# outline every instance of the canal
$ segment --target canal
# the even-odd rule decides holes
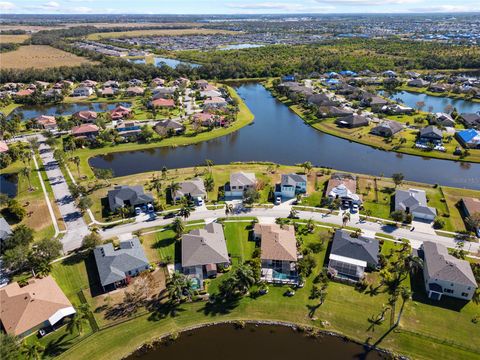
[[[193,358],[200,360],[205,360],[214,358],[219,359],[239,360],[252,359],[326,359],[333,360],[364,359],[371,360],[384,358],[379,352],[366,352],[363,346],[340,338],[326,335],[318,338],[309,337],[288,327],[264,325],[260,326],[248,325],[243,329],[237,329],[230,325],[216,325],[182,333],[176,341],[163,344],[145,353],[129,356],[126,360],[149,360],[164,359],[189,360]]]
[[[431,159],[383,151],[319,132],[309,126],[286,106],[277,100],[260,84],[252,83],[239,86],[236,90],[256,117],[254,123],[226,136],[188,146],[172,148],[163,147],[139,151],[112,153],[90,159],[90,165],[99,168],[111,168],[116,176],[121,176],[162,169],[163,165],[169,168],[190,167],[203,164],[207,158],[217,164],[226,164],[237,161],[269,161],[282,164],[295,164],[310,160],[314,165],[329,167],[340,170],[380,176],[389,176],[400,171],[409,180],[442,185],[480,189],[480,164],[463,164],[451,161]]]

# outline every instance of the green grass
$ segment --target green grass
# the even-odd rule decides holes
[[[82,255],[74,255],[74,256],[53,264],[51,274],[65,294],[70,300],[72,302],[78,303],[78,298],[77,293],[83,289],[87,289],[89,286],[86,264]]]
[[[255,243],[252,239],[252,227],[251,223],[246,222],[232,223],[229,222],[224,224],[224,231],[227,244],[227,249],[232,261],[242,263],[247,260],[251,259],[253,252],[255,248]]]

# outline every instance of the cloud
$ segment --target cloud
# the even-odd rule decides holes
[[[475,12],[480,11],[480,6],[475,6],[455,5],[440,5],[436,6],[411,8],[409,10],[410,12],[435,13],[439,13],[446,12],[444,13],[465,12]]]
[[[421,0],[315,0],[317,3],[332,4],[339,6],[351,6],[364,5],[375,6],[396,5],[401,5],[410,3],[414,3],[421,2]]]
[[[11,3],[13,2],[8,2],[0,1],[0,10],[12,10],[16,8],[15,4]]]
[[[72,10],[73,13],[77,13],[82,14],[92,13],[93,11],[93,9],[88,7],[80,6],[78,7],[74,7]]]

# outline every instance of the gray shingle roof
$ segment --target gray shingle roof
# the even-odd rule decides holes
[[[181,197],[188,195],[193,196],[191,197],[202,196],[206,196],[207,194],[204,184],[203,180],[200,178],[196,178],[191,180],[185,181],[180,183],[180,188],[175,194],[176,198]]]
[[[148,268],[149,264],[142,247],[138,238],[132,238],[134,239],[120,242],[120,249],[115,250],[112,244],[110,243],[98,246],[94,249],[94,255],[100,279],[102,286],[106,286],[115,282],[121,281],[126,278],[128,271],[135,270],[141,268]]]
[[[116,186],[114,190],[110,190],[107,195],[110,209],[115,210],[127,204],[131,206],[143,205],[149,203],[153,202],[153,196],[145,193],[142,186]]]
[[[436,209],[432,207],[428,207],[427,202],[426,195],[425,191],[421,190],[413,189],[407,190],[397,190],[395,194],[395,210],[407,211],[407,207],[410,212],[415,212],[427,214],[432,215],[436,215]]]
[[[3,217],[0,217],[0,241],[2,241],[8,237],[12,232],[10,225],[9,225]]]
[[[442,245],[428,241],[423,242],[423,250],[426,273],[430,280],[437,279],[470,286],[477,287],[477,284],[472,270],[468,261],[464,260],[458,259],[448,253],[447,249]]]
[[[288,185],[292,186],[296,186],[297,183],[305,182],[308,180],[307,179],[306,175],[302,175],[293,173],[289,174],[283,174],[281,178],[281,185],[283,186]]]
[[[442,139],[443,135],[442,136],[442,131],[438,128],[432,125],[430,125],[420,130],[420,137]]]
[[[197,266],[211,264],[228,263],[229,261],[228,253],[222,225],[217,223],[209,223],[202,229],[193,230],[189,233],[182,236],[182,267]]]
[[[251,186],[255,185],[256,181],[256,178],[254,173],[237,172],[238,173],[232,173],[230,176],[230,186]]]
[[[372,266],[378,266],[379,241],[361,236],[358,238],[352,238],[349,232],[342,230],[336,230],[333,241],[331,250],[331,254],[337,255],[354,259],[361,260]]]

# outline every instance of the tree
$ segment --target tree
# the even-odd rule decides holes
[[[399,312],[397,320],[395,325],[398,326],[400,322],[403,312],[405,304],[407,301],[411,300],[411,296],[412,294],[411,290],[404,286],[403,285],[400,289],[400,295],[402,299],[402,305]]]
[[[242,294],[248,293],[249,288],[254,285],[256,281],[254,273],[250,265],[240,265],[235,271],[233,275],[235,281],[235,285],[236,289]]]
[[[70,157],[70,161],[76,165],[78,177],[80,178],[81,177],[80,170],[80,165],[81,161],[79,156],[75,156],[71,158]]]
[[[157,197],[159,200],[161,196],[162,184],[161,179],[158,177],[154,175],[152,175],[152,179],[150,181],[151,187],[153,190],[154,188],[157,193]]]
[[[190,203],[186,202],[179,211],[179,215],[186,219],[190,216],[193,209],[194,209],[192,205]]]
[[[62,243],[58,239],[52,238],[46,238],[42,240],[37,242],[36,242],[34,247],[29,258],[30,264],[34,270],[42,275],[47,275],[50,271],[50,262],[56,258],[59,257],[63,248]]]
[[[368,221],[370,216],[372,215],[372,211],[369,209],[365,209],[364,212],[364,216],[365,214],[366,221]]]
[[[40,144],[37,137],[29,137],[27,140],[32,151],[36,153],[38,151]]]
[[[181,186],[179,183],[173,182],[169,185],[169,191],[174,204],[175,206],[176,204],[176,194],[179,189],[180,191]]]
[[[313,167],[312,163],[310,161],[306,161],[299,165],[304,169],[304,172],[308,175],[312,169]]]
[[[113,178],[113,171],[110,169],[105,169],[93,168],[94,175],[99,179],[104,180],[106,181],[108,186],[110,186],[109,179]]]
[[[87,210],[93,205],[93,201],[87,196],[84,196],[80,198],[78,202],[78,206],[79,208],[82,212],[83,213]]]
[[[42,353],[45,349],[46,348],[37,341],[34,341],[30,343],[25,342],[23,346],[23,353],[26,357],[27,359],[32,360],[40,360],[42,357]]]
[[[351,215],[350,212],[346,211],[346,213],[345,211],[342,217],[342,221],[344,228],[350,220],[351,219]]]
[[[31,183],[30,174],[31,176],[31,171],[30,167],[23,167],[21,170],[21,174],[25,177],[27,178],[29,186],[29,190],[32,191],[33,189]]]
[[[250,205],[256,202],[260,199],[260,194],[255,188],[251,187],[249,187],[244,193],[244,197],[243,202],[246,204],[250,204]]]
[[[179,303],[184,297],[191,298],[193,295],[192,281],[183,274],[178,272],[174,272],[168,281],[166,287],[169,299],[170,302],[174,304]]]
[[[163,166],[161,171],[162,173],[162,179],[164,179],[164,181],[167,177],[168,169],[164,166]]]
[[[397,188],[397,186],[401,185],[404,179],[404,175],[401,173],[394,173],[392,176],[392,178],[395,184],[395,188]]]
[[[215,182],[213,177],[210,173],[210,175],[206,176],[204,180],[205,191],[210,192],[214,190]]]
[[[26,207],[21,206],[16,199],[10,199],[8,203],[7,211],[12,217],[18,221],[20,221],[26,216],[27,212],[25,208]]]
[[[82,247],[86,249],[92,249],[102,244],[102,240],[101,236],[97,233],[92,231],[92,232],[84,237],[82,241]]]
[[[312,272],[312,271],[316,266],[317,263],[314,255],[312,254],[308,254],[301,258],[298,262],[298,271],[301,276],[305,278],[309,276]]]
[[[180,239],[184,233],[185,229],[185,226],[181,218],[180,217],[176,217],[173,222],[172,225],[172,227],[176,235],[176,239]]]
[[[17,337],[7,334],[3,332],[0,332],[0,359],[5,360],[16,360],[21,358],[21,349]]]
[[[209,172],[211,172],[211,168],[214,164],[215,163],[211,160],[207,159],[205,160],[205,164],[208,168]]]
[[[474,230],[480,228],[480,212],[476,212],[466,218],[466,221],[469,227]]]
[[[29,247],[33,241],[34,237],[34,233],[32,229],[23,224],[21,224],[16,227],[8,237],[3,242],[2,246],[4,250],[9,249],[13,249],[14,247],[21,246]]]
[[[399,222],[403,222],[404,218],[405,218],[405,214],[404,212],[400,210],[396,210],[391,213],[390,216],[394,221]]]
[[[83,304],[78,308],[76,310],[77,312],[71,317],[69,322],[67,324],[66,329],[70,334],[74,334],[76,332],[80,335],[82,335],[85,323],[88,321],[88,308],[88,304]]]
[[[2,258],[4,267],[13,271],[14,272],[24,270],[28,263],[28,258],[30,251],[29,246],[20,245],[13,248],[5,250]]]

